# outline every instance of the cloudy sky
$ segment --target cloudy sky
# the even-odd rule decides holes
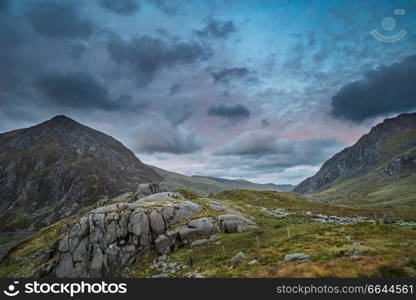
[[[57,115],[63,114],[115,137],[135,152],[142,161],[167,169],[190,175],[204,175],[247,179],[257,182],[296,183],[315,173],[323,162],[344,147],[352,144],[375,124],[386,117],[416,110],[416,1],[370,0],[326,1],[236,0],[0,0],[0,132],[33,125]],[[388,38],[407,32],[401,40],[390,43],[379,41],[369,33],[374,30]]]

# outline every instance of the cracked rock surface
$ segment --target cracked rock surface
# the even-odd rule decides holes
[[[61,240],[58,247],[59,252],[57,261],[51,271],[50,275],[58,277],[81,277],[85,278],[98,277],[110,277],[122,274],[139,260],[142,254],[150,250],[154,251],[161,256],[166,255],[184,245],[191,245],[193,241],[200,241],[193,245],[216,240],[214,234],[219,232],[232,233],[237,233],[257,228],[256,224],[249,218],[236,214],[226,214],[218,216],[208,216],[205,208],[199,204],[182,199],[146,201],[115,203],[94,209],[79,219],[77,223],[71,227]]]

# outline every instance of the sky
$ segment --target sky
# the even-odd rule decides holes
[[[296,184],[317,172],[324,161],[345,147],[352,145],[373,126],[385,118],[416,110],[416,1],[370,0],[327,1],[307,0],[122,0],[0,0],[0,132],[31,126],[58,115],[63,115],[115,137],[135,153],[142,162],[185,174],[247,179],[259,183]]]

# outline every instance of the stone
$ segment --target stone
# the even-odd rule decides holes
[[[129,224],[128,227],[129,227],[128,231],[138,236],[146,234],[148,234],[150,230],[149,225],[149,220],[148,216],[144,213],[138,212],[133,212],[130,216]]]
[[[162,234],[163,235],[159,235],[155,240],[155,247],[158,254],[161,255],[166,254],[170,252],[170,248],[172,244],[172,242],[166,235]]]
[[[64,252],[68,252],[70,250],[69,241],[69,237],[67,236],[66,235],[60,243],[59,246],[59,251]]]
[[[183,196],[179,193],[175,192],[159,192],[161,193],[156,193],[139,199],[137,202],[138,203],[148,202],[161,201],[169,201],[178,199],[182,197]]]
[[[201,246],[211,242],[214,242],[218,240],[218,237],[214,235],[212,236],[208,239],[203,239],[197,240],[193,242],[192,243],[190,247],[192,248]]]
[[[232,257],[230,261],[232,265],[236,264],[245,258],[245,256],[243,252],[241,252],[237,253],[234,257]]]
[[[357,256],[362,255],[368,252],[365,250],[355,250],[353,254],[353,255]]]
[[[86,238],[82,239],[75,250],[72,255],[73,256],[73,260],[75,263],[80,262],[86,261],[89,257],[88,248],[90,242],[88,237],[84,237]]]
[[[141,183],[143,184],[139,184],[137,188],[132,197],[136,199],[138,199],[152,194],[152,190],[150,184],[145,184]]]
[[[117,231],[118,226],[114,221],[107,226],[104,239],[105,239],[107,245],[114,243],[117,239],[118,237],[117,232],[118,234],[118,229]]]
[[[173,186],[170,184],[166,182],[159,182],[158,185],[158,191],[161,192],[173,192],[174,190]]]
[[[310,256],[304,253],[293,253],[291,254],[285,255],[284,260],[287,261],[302,261],[309,260],[310,258]]]
[[[164,192],[174,192],[174,189],[172,185],[168,183],[164,182],[160,182],[156,183],[147,183],[139,184],[134,194],[133,193],[133,198],[138,199],[154,194]]]
[[[61,256],[59,263],[57,267],[56,272],[57,277],[62,278],[68,278],[75,277],[75,271],[73,263],[71,254],[70,253],[66,253]]]
[[[183,243],[187,243],[188,242],[199,238],[200,236],[200,235],[197,229],[193,228],[190,228],[186,226],[181,226],[176,230],[178,230],[180,238]]]
[[[255,259],[251,260],[248,264],[249,265],[253,265],[258,263],[259,262]]]
[[[96,248],[90,266],[91,277],[96,278],[103,277],[103,270],[104,256],[100,248]]]
[[[227,215],[223,215],[219,216],[220,225],[224,232],[227,233],[231,233],[247,231],[256,228],[256,224],[250,219],[239,215],[229,214]]]
[[[125,267],[121,272],[121,276],[124,277],[129,277],[133,275],[133,274],[129,268],[127,267]]]
[[[151,245],[152,241],[152,236],[149,232],[145,234],[142,234],[140,237],[140,245],[144,247],[149,247]]]
[[[166,206],[162,208],[161,207],[160,212],[165,221],[166,222],[173,218],[174,207],[172,206]]]
[[[162,274],[155,275],[150,278],[160,278],[158,279],[163,278],[170,278],[169,275],[168,275],[164,273],[160,273]]]
[[[155,210],[151,212],[149,216],[150,224],[151,231],[157,236],[164,232],[165,232],[166,226],[165,227],[165,222],[161,214]]]
[[[203,211],[203,208],[197,204],[194,203],[189,201],[184,201],[180,203],[175,203],[174,207],[176,208],[175,214],[170,223],[172,225],[179,223],[185,219],[191,217],[200,213]]]
[[[214,230],[214,220],[210,217],[204,217],[202,218],[194,219],[188,223],[188,227],[191,228],[196,229],[198,233],[202,236],[208,236],[212,234]]]
[[[209,204],[210,208],[216,211],[224,211],[228,210],[222,205],[216,204],[212,203],[214,204]]]

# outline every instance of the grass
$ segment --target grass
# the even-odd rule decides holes
[[[416,215],[416,165],[413,163],[408,163],[403,166],[399,173],[392,176],[382,174],[382,170],[388,166],[392,161],[398,158],[407,152],[416,151],[415,143],[416,141],[416,129],[404,130],[395,134],[379,147],[379,152],[378,163],[370,170],[366,173],[352,178],[346,179],[342,176],[333,182],[330,187],[325,190],[312,194],[314,197],[326,200],[337,205],[345,205],[357,207],[363,207],[385,209],[392,208],[392,211],[399,214],[405,214],[409,217]]]
[[[15,240],[15,238],[11,237],[13,236],[5,235],[0,235],[0,246],[4,245]]]
[[[390,157],[367,173],[357,178],[350,179],[335,183],[333,186],[323,191],[314,194],[311,196],[327,200],[334,204],[343,205],[341,204],[357,207],[368,207],[384,209],[389,208],[395,213],[409,215],[406,217],[414,217],[416,214],[416,165],[410,163],[402,169],[398,175],[393,176],[381,175],[381,172],[390,162],[406,152],[415,151],[416,148],[410,148],[403,152],[397,154],[399,145],[397,140],[406,139],[410,139],[409,135],[411,136],[416,134],[416,130],[408,130],[398,134],[382,146],[382,156]]]
[[[348,225],[314,222],[310,216],[301,213],[306,211],[331,215],[348,216],[381,214],[380,210],[369,208],[350,208],[314,202],[295,194],[267,191],[230,190],[212,196],[228,207],[252,218],[258,225],[257,230],[232,234],[218,233],[218,241],[195,248],[191,248],[185,245],[169,255],[168,262],[181,262],[189,267],[170,276],[175,277],[185,277],[188,272],[202,273],[206,277],[251,277],[256,278],[279,277],[416,277],[416,227],[364,222]],[[56,252],[47,257],[38,254],[48,247],[55,248],[61,236],[61,229],[66,224],[75,222],[75,219],[65,219],[41,230],[37,234],[22,241],[0,265],[0,278],[15,275],[26,277],[35,276],[37,267],[57,259]],[[144,254],[131,269],[134,277],[149,277],[161,273],[161,270],[155,270],[150,267],[157,256],[155,251],[151,250]],[[207,216],[215,218],[224,213],[210,209],[207,199],[201,198],[191,192],[188,197],[205,208],[204,212],[191,218]],[[284,255],[300,252],[310,255],[312,262],[305,263],[297,262],[285,262]],[[261,211],[260,206],[272,209],[281,208],[292,214],[280,220]],[[230,263],[230,259],[239,252],[243,252],[247,257],[235,266]],[[352,258],[355,250],[364,251],[356,260]],[[358,248],[353,247],[353,242],[361,242]],[[248,264],[253,260],[257,260],[256,264]]]
[[[203,273],[205,277],[337,277],[416,277],[416,232],[415,228],[400,227],[396,225],[378,225],[364,222],[351,225],[342,225],[327,223],[311,222],[307,216],[292,215],[283,219],[278,219],[260,212],[258,206],[273,208],[284,208],[288,211],[310,211],[340,215],[352,215],[363,212],[369,215],[374,214],[370,209],[346,210],[346,208],[314,203],[296,195],[276,192],[260,192],[240,190],[221,192],[215,198],[220,199],[231,207],[243,209],[246,213],[254,218],[258,225],[258,230],[233,234],[218,233],[219,241],[196,248],[183,247],[170,255],[168,262],[182,262],[189,267],[171,276],[183,278],[188,271]],[[161,270],[152,270],[150,266],[156,257],[154,253],[150,253],[133,268],[134,277],[147,277],[159,274]],[[311,256],[312,263],[285,262],[284,255],[296,252],[304,252]],[[230,259],[240,251],[246,255],[245,259],[237,265],[231,265]],[[356,261],[351,258],[355,249],[365,251]],[[360,246],[356,249],[351,245],[355,242],[361,242]],[[257,260],[257,264],[247,264],[253,259]]]
[[[58,241],[61,235],[61,229],[66,224],[73,223],[75,219],[64,219],[50,226],[44,228],[34,235],[19,242],[4,260],[0,262],[0,278],[13,276],[18,273],[20,277],[34,277],[37,267],[46,262],[44,257],[39,253],[49,247],[53,247]],[[48,259],[52,260],[56,259],[56,256]]]

